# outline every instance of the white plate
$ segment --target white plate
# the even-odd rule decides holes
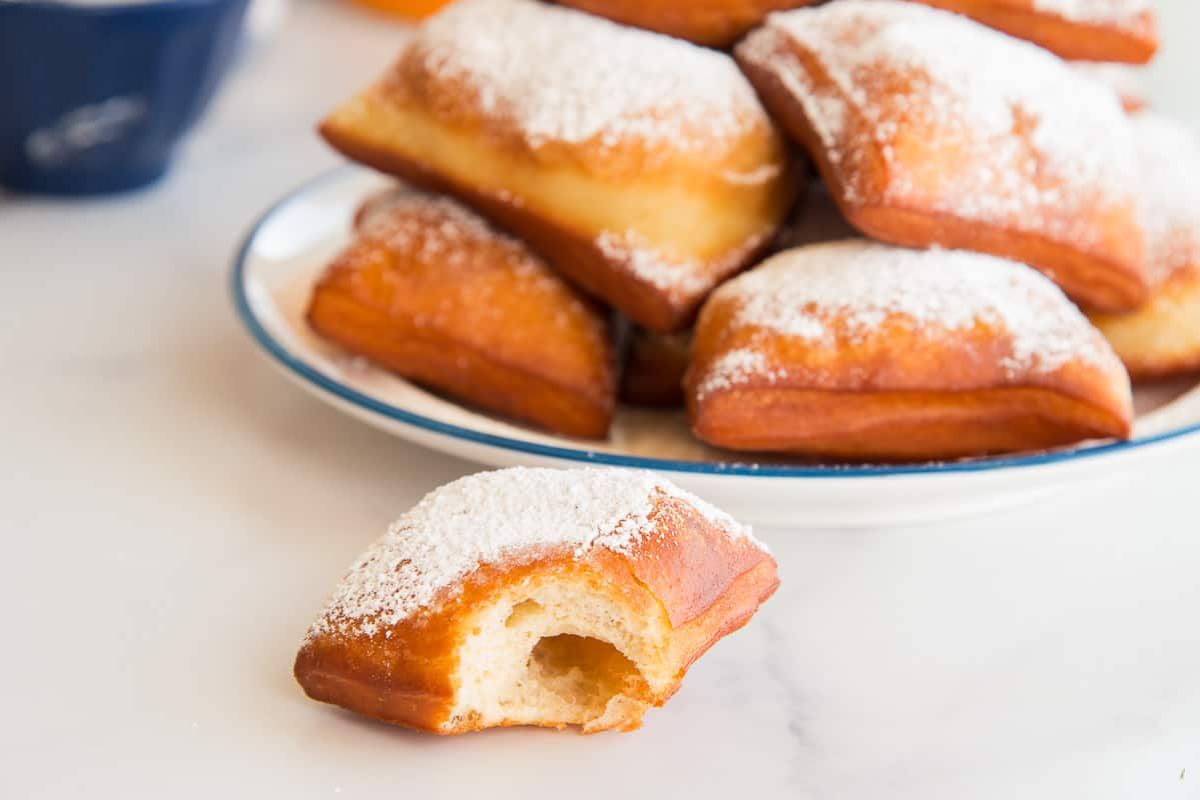
[[[799,527],[897,525],[990,511],[1034,499],[1081,481],[1126,469],[1136,460],[1161,454],[1171,444],[1195,443],[1200,426],[1200,389],[1191,384],[1138,393],[1140,414],[1132,442],[1097,443],[1074,449],[1014,457],[906,466],[824,466],[746,457],[733,462],[730,455],[707,448],[689,436],[682,413],[621,409],[608,442],[586,442],[537,432],[457,405],[348,355],[313,335],[302,321],[303,310],[316,275],[349,237],[354,212],[365,195],[390,184],[386,178],[348,166],[311,181],[270,209],[250,233],[233,266],[232,285],[236,306],[250,333],[291,379],[335,407],[389,433],[434,449],[493,466],[603,464],[657,470],[741,518],[754,522]]]

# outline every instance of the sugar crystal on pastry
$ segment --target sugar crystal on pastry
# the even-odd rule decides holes
[[[1146,64],[1158,49],[1157,20],[1153,3],[1148,0],[916,0],[924,4],[967,15],[981,23],[1034,43],[1066,59]]]
[[[1128,379],[1109,345],[1052,282],[1024,265],[983,254],[940,250],[910,250],[864,240],[848,240],[787,250],[723,286],[709,299],[698,321],[686,384],[694,431],[707,442],[727,448],[890,460],[954,457],[1053,446],[1095,436],[1127,436],[1132,412]]]
[[[612,417],[616,388],[616,355],[609,315],[563,279],[525,245],[452,198],[405,189],[370,198],[357,215],[355,237],[323,273],[312,294],[306,318],[314,331],[343,349],[416,382],[476,406],[564,435],[593,438],[605,437]]]
[[[849,240],[786,253],[730,282],[719,291],[722,300],[737,305],[732,324],[759,327],[784,336],[812,341],[857,340],[874,334],[890,316],[903,316],[916,330],[937,335],[969,330],[982,322],[1009,333],[1011,350],[1005,362],[1015,371],[1051,372],[1076,358],[1099,363],[1110,355],[1079,312],[1052,283],[1039,274],[1007,260],[976,253],[941,250],[925,251],[909,250],[861,240]]]
[[[1072,295],[1093,305],[1125,308],[1144,297],[1143,255],[1132,187],[1136,174],[1131,131],[1113,93],[1076,73],[1047,52],[945,12],[898,0],[844,0],[821,7],[775,14],[737,48],[739,59],[785,127],[808,148],[849,221],[873,237],[910,246],[936,245],[987,252],[1025,261],[1049,274]]]
[[[705,502],[646,472],[615,470],[592,470],[583,481],[580,471],[527,468],[514,468],[465,477],[430,493],[416,507],[398,520],[353,566],[313,629],[372,634],[382,627],[395,624],[428,607],[442,591],[481,566],[523,557],[532,547],[567,546],[578,557],[595,547],[626,554],[647,537],[658,535],[650,516],[659,493],[686,501],[733,538],[753,537],[750,530]]]
[[[327,139],[349,157],[418,184],[455,194],[523,238],[569,279],[646,326],[663,332],[684,327],[710,288],[746,265],[772,236],[796,193],[786,146],[748,82],[728,55],[561,7],[525,0],[461,0],[416,29],[392,68],[377,83],[335,111],[320,128]]]
[[[523,245],[515,239],[497,230],[462,205],[448,198],[414,191],[399,190],[373,203],[357,227],[361,235],[397,251],[414,251],[420,260],[461,267],[471,256],[471,243],[487,241],[499,247],[503,253],[501,257],[510,262],[518,272],[528,274],[539,280],[553,281],[551,273],[537,268],[537,262],[529,258]],[[479,311],[486,314],[489,308],[485,303],[479,303]]]
[[[1032,5],[1036,10],[1052,13],[1074,20],[1096,22],[1127,20],[1130,16],[1153,9],[1153,4],[1148,0],[1033,0]]]
[[[460,84],[476,96],[480,108],[495,120],[502,120],[535,149],[555,143],[597,142],[603,147],[616,147],[632,141],[652,145],[666,144],[689,151],[728,146],[757,122],[757,101],[751,89],[727,57],[606,23],[582,14],[539,6],[526,0],[460,0],[450,9],[434,17],[418,31],[406,58],[421,62],[427,72],[442,81]],[[686,58],[687,71],[671,68],[670,58]]]
[[[1143,79],[1144,68],[1138,66],[1120,63],[1085,61],[1077,61],[1070,66],[1077,72],[1114,92],[1121,101],[1126,111],[1132,113],[1142,110],[1147,106],[1147,94]]]
[[[1200,267],[1200,139],[1195,130],[1156,113],[1145,112],[1132,117],[1140,169],[1140,196],[1142,204],[1143,223],[1146,229],[1149,272],[1152,284],[1159,285],[1179,269]]]
[[[352,567],[309,634],[297,659],[296,674],[309,695],[386,721],[438,733],[459,733],[500,725],[582,726],[585,731],[637,727],[647,706],[660,705],[675,691],[688,666],[719,638],[741,626],[777,585],[774,561],[749,530],[701,500],[648,473],[605,469],[561,470],[514,468],[467,477],[434,491],[400,519]]]
[[[1161,115],[1145,111],[1132,117],[1141,169],[1140,189],[1143,222],[1147,239],[1148,271],[1153,286],[1149,300],[1143,307],[1126,314],[1092,314],[1092,318],[1117,351],[1135,379],[1152,379],[1200,371],[1200,139],[1194,130]]]
[[[859,240],[849,240],[788,251],[723,286],[714,299],[734,306],[730,324],[828,347],[876,336],[887,320],[900,317],[920,335],[937,337],[970,331],[981,324],[1006,332],[1009,350],[1003,356],[1004,369],[1014,374],[1051,373],[1069,362],[1084,361],[1103,366],[1111,364],[1112,354],[1078,311],[1051,282],[1033,271],[1003,259],[960,251],[915,251]],[[708,371],[698,390],[702,396],[714,389],[759,380],[775,383],[787,372],[784,366],[774,365],[760,352],[740,347],[723,355]]]
[[[976,148],[969,171],[945,174],[947,185],[936,197],[940,209],[987,220],[1021,214],[1038,214],[1057,203],[1077,201],[1076,195],[1117,190],[1131,181],[1136,171],[1129,154],[1132,140],[1113,103],[1098,90],[1072,78],[1062,65],[1039,49],[1007,40],[950,16],[888,0],[844,0],[829,8],[772,15],[768,27],[813,51],[839,92],[823,92],[789,70],[783,77],[797,88],[835,163],[859,159],[860,139],[880,145],[884,162],[897,167],[895,147],[903,142],[899,128],[904,120],[945,139],[945,145],[962,144]],[[997,167],[1012,159],[1003,151],[1020,145],[1010,137],[1024,115],[1033,132],[1038,161],[1011,176],[997,173]],[[874,96],[871,83],[914,82],[921,87],[882,98]],[[771,39],[764,35],[751,39],[742,51],[753,61],[761,46],[764,59],[771,57]],[[1055,186],[1022,185],[1034,167],[1059,177]],[[1010,182],[1018,191],[996,191],[995,181]],[[1094,126],[1105,126],[1113,132],[1089,135]],[[896,195],[903,195],[908,186],[888,187]],[[959,142],[960,131],[978,142]],[[862,126],[852,126],[851,116],[864,119]],[[1076,223],[1065,218],[1054,222],[1068,227]],[[1069,187],[1085,185],[1075,193]]]

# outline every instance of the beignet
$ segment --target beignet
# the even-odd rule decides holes
[[[698,44],[721,48],[730,46],[762,21],[770,12],[813,4],[819,0],[555,0],[560,4],[570,6],[626,24],[689,40]]]
[[[356,237],[328,268],[313,291],[306,319],[318,334],[398,374],[472,404],[565,435],[600,439],[607,434],[615,405],[616,359],[610,315],[567,283],[520,242],[495,229],[482,218],[450,198],[409,191],[374,200],[360,214]]]
[[[638,406],[663,408],[682,407],[684,403],[682,381],[689,362],[690,332],[659,334],[637,328],[631,334],[626,354],[625,365],[621,381],[620,398],[625,403]]]
[[[731,57],[675,39],[621,26],[581,12],[525,0],[461,0],[417,28],[394,67],[377,84],[335,111],[320,127],[327,141],[351,158],[425,186],[454,193],[524,239],[565,276],[651,330],[668,331],[685,326],[711,288],[752,261],[769,240],[789,208],[795,189],[784,142]]]
[[[966,15],[984,24],[1041,46],[1066,59],[1136,63],[1146,63],[1152,59],[1158,48],[1157,20],[1150,0],[916,0],[929,5]]]
[[[774,14],[736,49],[741,64],[779,120],[808,150],[849,222],[873,238],[912,247],[940,246],[988,253],[1027,263],[1046,273],[1079,302],[1108,311],[1135,308],[1148,294],[1142,238],[1133,191],[1136,169],[1129,123],[1114,95],[1042,49],[989,30],[957,15],[898,0],[843,0],[820,7]]]
[[[1142,173],[1143,218],[1147,234],[1150,274],[1153,287],[1148,303],[1136,311],[1122,315],[1092,314],[1092,319],[1113,346],[1135,380],[1159,378],[1200,370],[1200,144],[1194,131],[1159,115],[1145,112],[1133,118]]]
[[[559,470],[515,468],[467,477],[430,493],[357,560],[310,631],[295,661],[295,676],[309,696],[383,721],[438,734],[458,734],[498,726],[582,727],[584,732],[637,729],[647,708],[662,705],[677,690],[688,667],[717,640],[743,626],[778,585],[775,561],[749,530],[697,498],[648,473],[612,470]]]
[[[697,324],[686,385],[692,429],[705,442],[734,450],[772,451],[858,460],[911,460],[942,459],[1048,448],[1092,438],[1129,436],[1133,404],[1127,375],[1103,337],[1052,283],[1026,266],[987,255],[957,251],[914,251],[858,239],[788,250],[719,288],[705,305]]]

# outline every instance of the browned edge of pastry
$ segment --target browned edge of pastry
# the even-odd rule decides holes
[[[587,292],[609,303],[646,328],[663,333],[681,330],[690,324],[704,300],[703,296],[687,300],[675,297],[617,265],[604,255],[593,236],[584,235],[548,221],[531,211],[430,170],[417,162],[373,146],[354,137],[352,133],[326,122],[319,125],[319,132],[329,144],[351,160],[398,177],[420,187],[456,196],[500,225],[522,238],[564,275]],[[765,236],[762,242],[747,251],[734,253],[714,269],[714,286],[755,262],[770,245],[770,236]]]
[[[492,356],[465,345],[429,335],[427,331],[355,303],[338,293],[326,292],[318,284],[306,316],[309,326],[327,340],[420,384],[452,396],[467,403],[562,435],[588,439],[606,439],[614,413],[613,393],[584,392],[534,373],[517,365],[497,362]],[[608,366],[609,384],[615,382],[615,366]]]
[[[477,721],[464,720],[452,728],[445,727],[457,698],[456,677],[459,651],[469,633],[473,610],[486,606],[495,595],[541,573],[584,582],[614,603],[626,604],[642,616],[664,618],[671,630],[665,655],[676,679],[661,693],[646,692],[645,703],[660,707],[674,694],[689,666],[717,641],[742,627],[779,586],[776,561],[751,541],[732,538],[680,498],[662,498],[651,516],[661,534],[647,536],[629,555],[594,548],[580,559],[558,547],[515,556],[507,563],[482,565],[459,583],[442,591],[431,607],[370,636],[330,632],[311,637],[302,645],[294,664],[294,675],[308,696],[378,720],[436,734],[456,735],[483,728]]]
[[[1141,264],[1132,264],[1104,253],[1086,253],[1039,235],[1006,230],[940,213],[850,201],[821,141],[796,98],[771,70],[735,53],[745,73],[777,120],[805,147],[846,220],[871,238],[902,246],[926,248],[932,245],[987,253],[1029,264],[1050,277],[1070,296],[1089,308],[1107,311],[1123,311],[1137,308],[1148,298],[1149,286]],[[874,163],[869,173],[878,178],[887,173],[878,153],[871,153]],[[882,185],[869,194],[882,195]]]
[[[985,25],[1041,46],[1067,60],[1099,61],[1144,64],[1153,59],[1159,47],[1158,25],[1155,13],[1149,10],[1139,13],[1131,26],[1074,21],[1066,19],[1049,12],[1009,7],[995,0],[919,0],[925,4],[966,15]]]
[[[727,49],[760,23],[769,13],[815,4],[821,0],[557,0],[561,4],[604,17],[619,23],[654,31],[718,49]]]
[[[1049,449],[1098,438],[1129,438],[1132,417],[1050,389],[1027,387],[958,391],[849,392],[762,387],[740,387],[711,393],[699,402],[690,398],[690,412],[697,437],[717,446],[734,450],[792,453],[843,460],[896,462],[947,459]]]

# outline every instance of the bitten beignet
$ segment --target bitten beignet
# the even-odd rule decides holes
[[[1041,46],[1064,58],[1077,60],[1146,63],[1154,57],[1159,45],[1157,23],[1151,0],[916,0],[929,5],[967,15],[984,24]]]
[[[684,327],[713,286],[754,260],[789,209],[795,188],[784,142],[747,81],[727,55],[575,11],[526,0],[461,0],[417,28],[394,67],[377,84],[335,111],[320,127],[326,139],[350,158],[425,186],[454,193],[524,239],[564,275],[650,329],[667,331]]]
[[[616,357],[609,315],[567,283],[520,242],[504,234],[453,199],[404,190],[386,198],[375,198],[360,214],[357,236],[329,267],[314,289],[307,315],[310,326],[322,336],[398,374],[476,405],[564,435],[597,438],[606,436],[616,401]]]
[[[821,7],[774,14],[736,49],[741,64],[781,123],[807,148],[848,221],[873,238],[912,247],[940,246],[989,253],[1027,263],[1042,270],[1079,302],[1105,310],[1128,310],[1143,302],[1148,291],[1141,231],[1133,188],[1137,173],[1129,123],[1114,95],[1039,48],[984,28],[962,17],[901,0],[842,0]]]
[[[711,444],[738,450],[773,451],[851,459],[892,460],[940,459],[1047,448],[1099,437],[1125,437],[1130,433],[1132,402],[1128,378],[1106,341],[1052,283],[1024,265],[980,254],[957,251],[913,251],[858,239],[786,251],[720,288],[706,304],[697,323],[687,384],[689,411],[695,434]]]
[[[1113,346],[1137,381],[1200,371],[1200,141],[1194,131],[1162,116],[1146,112],[1133,117],[1142,171],[1141,191],[1153,290],[1147,305],[1125,315],[1092,314],[1092,319]]]
[[[813,4],[820,0],[555,0],[560,4],[570,6],[626,24],[682,38],[699,44],[721,48],[731,45],[763,20],[770,12]]]
[[[647,707],[660,706],[676,691],[688,667],[716,641],[745,624],[778,584],[775,561],[749,531],[706,503],[647,473],[611,470],[557,470],[517,468],[469,476],[435,491],[401,519],[355,563],[308,634],[295,662],[295,676],[310,697],[388,722],[438,734],[457,734],[498,726],[582,727],[585,732],[637,728]]]

